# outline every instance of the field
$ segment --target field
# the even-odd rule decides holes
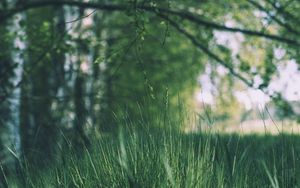
[[[31,164],[24,164],[17,175],[6,179],[9,187],[244,187],[298,187],[300,183],[299,161],[300,139],[297,135],[287,134],[272,135],[268,134],[260,135],[248,135],[205,133],[183,133],[166,128],[162,129],[144,128],[126,128],[120,130],[117,134],[103,136],[94,140],[91,148],[85,148],[83,152],[76,152],[76,148],[70,145],[68,151],[63,151],[63,155],[58,157],[57,165],[50,164],[43,167]]]

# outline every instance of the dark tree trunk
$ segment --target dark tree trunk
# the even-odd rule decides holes
[[[58,90],[63,79],[63,73],[64,55],[60,48],[62,40],[64,27],[64,16],[62,8],[51,7],[32,10],[27,13],[27,18],[26,33],[28,37],[27,44],[27,58],[24,64],[22,89],[21,94],[21,105],[20,116],[21,122],[20,127],[22,151],[27,160],[43,165],[54,160],[57,153],[57,145],[59,141],[59,126],[56,120],[58,116],[53,113],[60,114],[53,107],[53,98],[55,98]],[[56,24],[55,20],[61,20]]]
[[[78,74],[75,81],[74,92],[74,96],[75,114],[74,127],[76,135],[75,139],[73,142],[74,146],[80,151],[83,147],[89,148],[90,144],[90,142],[88,138],[85,133],[84,129],[86,122],[87,111],[86,108],[84,97],[84,90],[85,92],[84,85],[84,79],[82,74],[78,72]]]

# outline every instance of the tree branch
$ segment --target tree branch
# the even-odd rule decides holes
[[[182,18],[190,21],[199,25],[203,26],[217,30],[226,31],[228,32],[241,33],[246,35],[259,37],[284,43],[295,46],[299,46],[300,44],[299,42],[292,39],[285,38],[277,35],[268,34],[258,31],[251,30],[238,28],[232,27],[227,27],[227,26],[216,23],[215,22],[202,19],[198,16],[196,16],[191,13],[182,11],[178,11],[167,9],[159,8],[158,11],[162,13],[167,13],[171,14],[176,15]]]
[[[192,35],[178,25],[175,21],[172,20],[167,16],[163,14],[159,13],[158,12],[158,16],[165,20],[169,22],[169,24],[175,28],[175,29],[186,37],[198,48],[205,53],[212,59],[216,61],[216,62],[220,64],[228,70],[232,75],[240,80],[248,86],[251,87],[253,87],[253,81],[249,81],[248,79],[244,77],[240,74],[235,71],[231,64],[228,63],[224,61],[219,57],[202,44]]]
[[[202,19],[197,15],[192,14],[192,13],[181,10],[175,10],[164,8],[142,5],[138,5],[137,8],[145,11],[155,13],[159,12],[160,13],[174,15],[199,25],[203,26],[217,30],[242,33],[246,35],[260,37],[284,43],[295,46],[299,46],[300,44],[299,42],[292,39],[287,38],[276,35],[268,34],[262,32],[251,30],[232,27],[228,27],[214,22]],[[77,7],[84,8],[88,9],[89,8],[101,10],[106,11],[127,11],[129,4],[107,4],[88,2],[82,2],[66,0],[57,1],[53,0],[46,0],[44,1],[32,1],[19,6],[13,9],[4,11],[0,16],[0,23],[2,23],[8,19],[12,16],[18,13],[26,11],[34,8],[38,8],[48,6],[72,6]]]
[[[283,27],[292,33],[297,34],[295,35],[299,35],[300,33],[300,32],[294,29],[288,24],[283,22],[275,16],[271,14],[270,13],[267,9],[258,3],[252,0],[246,0],[255,7],[264,12],[273,20],[279,25]]]
[[[272,0],[264,0],[269,4],[279,13],[286,19],[289,19],[294,21],[294,23],[299,23],[299,18],[298,18],[294,15],[286,11],[285,11],[284,7],[276,5],[276,3],[271,1]]]
[[[290,104],[284,99],[282,99],[280,93],[276,92],[272,94],[269,94],[266,87],[262,88],[258,87],[259,88],[255,88],[253,80],[250,80],[250,81],[239,73],[235,71],[233,67],[231,65],[224,61],[219,57],[198,41],[195,37],[185,30],[180,27],[176,22],[172,20],[167,16],[163,14],[159,13],[157,13],[158,16],[167,21],[168,21],[171,26],[175,28],[178,32],[182,34],[186,37],[198,48],[205,53],[212,59],[224,67],[235,77],[241,81],[249,87],[255,89],[257,89],[261,91],[266,95],[272,99],[274,101],[279,100],[284,102],[288,105],[290,106]],[[296,115],[297,118],[297,116],[293,110],[291,111],[292,115]]]

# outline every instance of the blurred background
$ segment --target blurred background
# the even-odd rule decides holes
[[[0,2],[0,157],[1,165],[10,165],[20,156],[25,156],[30,161],[50,161],[65,148],[65,138],[79,149],[91,145],[91,139],[113,134],[121,127],[127,125],[156,128],[162,128],[170,125],[175,129],[189,133],[207,130],[228,133],[268,133],[276,134],[283,130],[289,132],[298,132],[298,125],[300,110],[299,96],[300,86],[299,58],[300,4],[298,0],[265,0],[261,1],[249,0],[215,0],[211,1],[179,0],[71,1],[25,1],[4,0]]]

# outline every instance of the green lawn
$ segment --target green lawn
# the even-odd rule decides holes
[[[300,187],[299,161],[300,147],[300,137],[293,135],[280,135],[276,136],[266,135],[262,136],[254,135],[239,136],[235,135],[210,134],[206,133],[198,134],[185,134],[177,132],[158,129],[129,129],[125,129],[117,134],[103,137],[94,141],[91,149],[77,152],[72,148],[61,157],[58,165],[49,164],[46,168],[42,169],[34,165],[23,165],[22,172],[17,178],[9,178],[8,182],[12,188],[18,184],[22,187],[206,187]]]

